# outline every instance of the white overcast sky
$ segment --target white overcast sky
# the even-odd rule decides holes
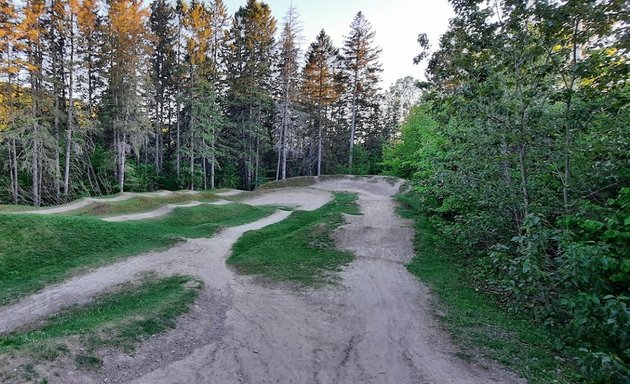
[[[383,67],[383,86],[387,87],[397,79],[408,75],[424,80],[424,65],[413,65],[413,58],[419,51],[417,36],[421,33],[427,33],[432,47],[437,49],[439,36],[446,31],[449,18],[453,16],[453,11],[447,0],[276,0],[263,1],[271,6],[273,14],[279,22],[279,27],[291,3],[297,8],[302,25],[304,38],[302,48],[304,52],[322,28],[331,36],[336,46],[340,47],[349,30],[349,25],[358,11],[362,11],[376,33],[375,41],[382,49],[381,60]],[[230,12],[234,13],[239,7],[245,5],[246,0],[224,0]]]

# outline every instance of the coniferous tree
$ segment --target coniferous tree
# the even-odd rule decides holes
[[[288,11],[285,19],[279,42],[279,79],[278,83],[279,87],[278,118],[278,126],[276,130],[278,157],[276,172],[276,179],[285,179],[287,175],[287,154],[289,145],[288,140],[290,135],[290,131],[295,129],[292,122],[295,118],[296,110],[296,103],[298,95],[299,75],[299,62],[298,64],[299,49],[300,27],[296,10],[292,5]]]
[[[167,115],[166,111],[170,110],[171,100],[174,94],[176,71],[176,48],[177,30],[175,24],[175,10],[166,0],[155,0],[151,6],[151,14],[149,21],[152,34],[152,55],[151,62],[152,68],[151,75],[154,98],[153,102],[154,110],[155,137],[154,144],[154,165],[156,173],[160,174],[163,164],[164,134],[166,127],[165,119]]]
[[[323,29],[318,35],[316,39],[310,46],[306,56],[306,64],[303,73],[303,79],[302,90],[304,101],[313,113],[313,119],[316,131],[317,143],[317,158],[316,175],[320,177],[322,170],[322,159],[324,128],[327,124],[329,107],[339,98],[339,89],[335,83],[335,71],[338,66],[339,54],[339,50],[333,46],[332,41]]]
[[[44,48],[43,40],[45,35],[43,17],[46,11],[45,4],[42,0],[31,0],[26,3],[23,13],[23,18],[18,27],[20,37],[23,41],[24,55],[25,53],[24,64],[29,76],[30,88],[30,117],[27,123],[30,129],[27,133],[26,141],[28,142],[30,153],[31,183],[31,201],[38,207],[42,202],[43,150],[44,138],[47,134],[47,128],[42,117],[44,98],[43,72]]]
[[[113,135],[117,182],[119,191],[124,191],[126,163],[129,147],[134,148],[137,157],[139,153],[138,149],[147,129],[147,122],[141,93],[143,82],[143,70],[146,58],[148,38],[146,22],[149,15],[148,10],[138,0],[115,0],[110,3],[108,18],[109,28],[107,32],[107,36],[109,47],[108,57],[109,65],[107,77],[108,87],[106,96],[107,102],[107,124]]]
[[[0,58],[0,78],[2,82],[0,86],[0,140],[7,146],[8,160],[10,198],[14,204],[18,204],[20,196],[19,186],[17,145],[18,139],[16,123],[19,110],[16,106],[20,88],[16,78],[20,68],[20,60],[18,56],[21,46],[17,29],[19,23],[18,14],[15,4],[10,0],[0,0]]]
[[[350,128],[348,165],[351,172],[353,164],[353,149],[357,135],[363,138],[369,134],[373,134],[377,127],[368,125],[375,120],[368,117],[376,112],[378,103],[379,81],[379,75],[382,70],[378,60],[381,50],[375,46],[374,39],[375,34],[370,23],[365,18],[362,12],[358,12],[350,26],[350,32],[345,41],[343,51],[347,85],[347,98],[350,105]]]
[[[260,149],[268,142],[268,135],[264,133],[263,125],[271,108],[271,77],[272,53],[275,43],[276,22],[267,4],[254,0],[248,0],[247,5],[239,9],[236,13],[230,30],[226,64],[229,90],[227,100],[229,116],[236,127],[230,141],[237,144],[233,147],[240,170],[243,188],[250,189],[256,185],[259,174]]]

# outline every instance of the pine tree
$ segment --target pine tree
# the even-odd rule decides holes
[[[126,158],[129,146],[135,147],[137,158],[139,153],[137,148],[141,145],[144,134],[147,129],[147,121],[144,112],[141,90],[143,83],[143,73],[145,66],[148,32],[147,34],[146,22],[149,15],[147,10],[139,0],[115,0],[110,2],[108,17],[109,28],[108,32],[109,54],[109,62],[107,100],[107,120],[114,137],[114,150],[116,154],[116,172],[118,188],[121,193],[124,189],[125,181]]]
[[[53,146],[54,160],[54,173],[52,176],[54,181],[55,197],[55,202],[59,205],[61,198],[61,184],[60,155],[61,127],[64,122],[65,115],[64,111],[66,102],[65,71],[66,36],[68,33],[65,22],[67,9],[63,0],[52,0],[46,12],[47,22],[45,43],[47,50],[44,54],[48,58],[49,66],[45,67],[46,73],[46,80],[50,80],[54,107],[52,112],[53,124],[53,134],[56,142]]]
[[[229,35],[230,40],[227,49],[226,71],[229,90],[227,97],[229,115],[232,121],[238,128],[230,139],[240,168],[243,187],[250,189],[254,186],[258,179],[260,152],[262,145],[269,141],[263,130],[263,119],[270,109],[271,103],[271,77],[272,53],[275,43],[276,22],[268,5],[254,0],[248,0],[247,5],[239,9],[235,15]]]
[[[18,31],[16,29],[19,23],[17,10],[11,0],[0,0],[0,75],[3,80],[0,89],[0,139],[8,148],[8,165],[10,177],[10,196],[14,204],[18,204],[20,196],[18,174],[17,140],[14,125],[17,119],[16,99],[19,93],[16,78],[20,68],[20,61],[18,54],[21,48]]]
[[[70,187],[70,173],[71,153],[75,120],[75,102],[74,98],[75,82],[76,36],[76,24],[79,5],[77,0],[69,0],[66,6],[65,30],[67,35],[66,59],[64,60],[67,71],[66,77],[68,82],[63,84],[67,89],[67,97],[68,99],[66,111],[66,126],[65,145],[64,168],[64,175],[63,192],[65,201],[69,201]]]
[[[350,26],[350,32],[345,41],[343,50],[344,58],[344,66],[346,71],[348,96],[350,100],[351,109],[350,124],[349,157],[348,163],[350,171],[352,171],[353,149],[357,133],[364,137],[369,130],[367,118],[374,110],[377,101],[379,74],[382,70],[378,60],[381,50],[373,44],[375,34],[370,23],[366,20],[362,12],[358,12]]]
[[[155,130],[154,151],[154,164],[156,173],[160,173],[162,167],[164,142],[163,135],[165,128],[164,118],[166,114],[165,110],[170,109],[171,101],[176,85],[176,49],[177,30],[174,24],[175,16],[175,9],[164,0],[155,0],[151,6],[151,15],[149,21],[152,37],[151,41],[152,49],[151,65],[152,65],[151,77],[154,94],[153,98]]]
[[[320,177],[322,170],[322,156],[324,128],[326,124],[328,109],[339,97],[338,88],[335,83],[335,70],[338,66],[339,50],[334,47],[332,41],[323,29],[318,35],[316,39],[310,46],[306,56],[307,61],[303,73],[302,95],[309,109],[313,111],[316,130],[317,144],[317,160],[316,175]]]
[[[43,0],[31,0],[26,3],[23,13],[23,18],[17,29],[23,44],[24,52],[26,56],[24,63],[29,75],[31,99],[31,112],[28,124],[31,128],[27,138],[30,147],[31,175],[32,184],[31,189],[33,204],[37,206],[41,205],[42,199],[42,165],[43,159],[42,155],[44,138],[46,134],[46,128],[42,119],[42,111],[44,99],[43,72],[44,28],[43,17],[46,10]]]
[[[211,76],[215,107],[212,108],[218,108],[221,99],[224,95],[225,75],[225,67],[224,58],[222,54],[224,45],[226,45],[229,25],[229,19],[226,7],[222,0],[215,0],[211,7],[211,27],[213,31],[210,48],[210,54],[211,66],[213,69]],[[215,189],[216,169],[218,165],[218,159],[223,152],[223,129],[227,126],[225,117],[222,113],[218,122],[213,127],[212,136],[205,152],[210,156],[205,156],[203,163],[204,183],[207,188],[207,172],[206,159],[210,158],[210,188]]]
[[[299,24],[297,11],[292,5],[288,10],[285,20],[279,43],[280,48],[279,57],[279,101],[278,105],[279,113],[279,122],[277,130],[277,137],[278,159],[276,171],[276,179],[286,179],[287,173],[287,164],[288,140],[292,129],[291,125],[292,118],[295,113],[299,82],[299,65],[298,61],[299,51],[298,41],[300,37],[299,34],[301,29]]]

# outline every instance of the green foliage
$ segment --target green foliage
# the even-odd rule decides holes
[[[343,214],[359,214],[358,208],[355,203],[356,195],[345,193],[336,193],[333,201],[314,211],[294,211],[289,218],[281,222],[256,231],[249,232],[242,236],[233,247],[233,252],[227,263],[236,267],[242,273],[260,275],[274,280],[287,281],[307,285],[324,283],[331,280],[330,272],[334,272],[352,260],[352,254],[335,249],[334,242],[331,236],[335,228],[344,223]]]
[[[497,298],[504,306],[554,330],[550,343],[563,346],[567,351],[581,350],[578,359],[586,379],[601,382],[629,381],[630,356],[627,307],[630,294],[628,218],[628,194],[630,159],[628,96],[630,87],[620,71],[629,69],[624,38],[616,28],[629,11],[619,2],[519,2],[499,1],[490,5],[472,1],[453,1],[456,15],[429,63],[427,91],[423,105],[415,109],[403,127],[400,139],[385,149],[384,164],[386,172],[409,178],[421,212],[430,217],[440,237],[451,243],[461,265],[474,272],[475,284]]]
[[[398,199],[403,205],[399,212],[403,217],[414,219],[416,232],[414,240],[416,255],[407,266],[408,270],[429,286],[438,296],[437,311],[441,321],[452,335],[465,355],[477,356],[481,354],[485,357],[493,359],[516,371],[531,383],[571,383],[576,368],[571,364],[564,362],[566,357],[558,354],[549,344],[550,335],[544,326],[533,323],[523,315],[506,313],[503,307],[479,288],[477,282],[471,278],[470,268],[462,265],[458,253],[449,241],[437,231],[435,222],[428,217],[417,193],[398,195]]]
[[[435,172],[432,164],[440,155],[444,141],[437,130],[437,123],[429,114],[429,108],[425,106],[417,106],[412,109],[410,114],[401,128],[401,137],[396,139],[384,148],[383,157],[383,173],[396,175],[403,178],[422,180]]]
[[[371,163],[369,153],[363,145],[354,145],[353,148],[353,160],[352,169],[350,173],[354,175],[369,175],[371,170]]]
[[[20,297],[43,288],[45,285],[65,279],[80,268],[93,267],[117,260],[123,257],[174,244],[180,237],[195,238],[212,236],[220,227],[238,225],[264,217],[274,210],[270,207],[255,207],[242,204],[231,204],[222,206],[203,205],[196,207],[176,209],[173,213],[161,219],[131,222],[106,222],[94,217],[65,216],[18,215],[4,214],[0,215],[0,303],[6,304]]]
[[[158,187],[158,175],[153,164],[146,164],[136,163],[135,161],[131,161],[126,164],[125,172],[126,190],[133,192],[155,191]]]

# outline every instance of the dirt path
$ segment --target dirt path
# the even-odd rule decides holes
[[[64,367],[50,373],[50,383],[318,383],[521,383],[509,373],[493,367],[486,369],[477,368],[454,357],[456,350],[432,318],[428,290],[404,269],[404,264],[413,254],[409,224],[395,214],[392,196],[399,188],[380,178],[328,180],[309,188],[279,190],[251,198],[248,203],[307,204],[310,209],[314,199],[324,201],[329,191],[341,190],[358,192],[362,215],[348,217],[348,224],[336,232],[337,245],[355,253],[358,258],[342,270],[340,284],[317,289],[300,290],[234,274],[224,263],[231,246],[243,232],[284,219],[289,213],[280,211],[268,218],[243,226],[226,229],[211,239],[190,240],[165,252],[139,256],[48,289],[9,308],[0,309],[0,332],[33,319],[32,313],[39,311],[39,315],[50,314],[70,301],[83,303],[98,292],[117,283],[133,279],[140,271],[153,270],[163,274],[190,273],[200,276],[205,282],[205,289],[191,313],[179,320],[176,328],[142,344],[132,356],[116,351],[105,352],[102,371],[95,373],[78,371]],[[15,319],[9,324],[4,320],[6,315]]]
[[[128,200],[134,197],[165,197],[174,194],[175,192],[163,190],[165,191],[161,191],[140,193],[124,192],[109,198],[83,198],[63,205],[29,211],[23,211],[18,213],[31,214],[50,214],[65,213],[80,209],[99,202],[118,202]],[[182,193],[193,194],[197,192],[191,191],[182,191]]]
[[[87,303],[96,295],[116,285],[133,280],[145,272],[156,272],[163,275],[182,274],[196,275],[209,283],[222,279],[221,274],[227,273],[226,268],[216,268],[217,260],[223,260],[227,255],[233,243],[246,231],[257,229],[282,220],[290,214],[285,211],[278,211],[272,215],[252,223],[225,229],[211,238],[194,239],[188,240],[166,251],[150,253],[128,259],[74,278],[62,283],[53,285],[12,305],[0,308],[0,335],[57,312],[71,305]]]
[[[164,216],[172,212],[177,208],[183,208],[194,207],[205,204],[214,205],[224,205],[232,203],[225,200],[217,200],[209,203],[205,203],[198,201],[191,201],[186,203],[176,204],[167,204],[151,211],[137,213],[131,214],[114,216],[103,218],[102,220],[110,222],[115,222],[139,220],[143,220],[156,218]]]

